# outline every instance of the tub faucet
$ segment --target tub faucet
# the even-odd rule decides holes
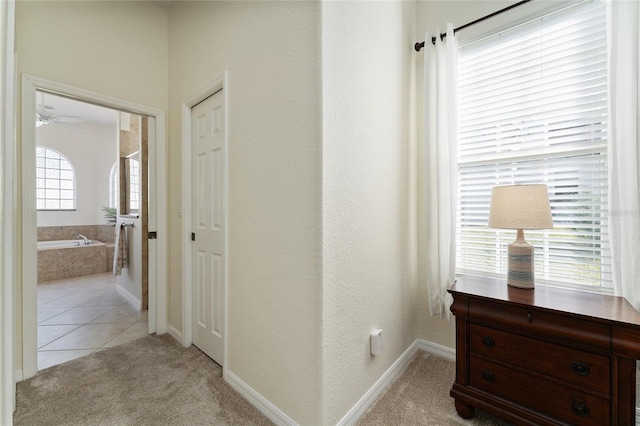
[[[85,245],[88,245],[89,243],[89,241],[87,237],[81,234],[80,234],[75,238],[77,239],[81,239],[83,240]]]

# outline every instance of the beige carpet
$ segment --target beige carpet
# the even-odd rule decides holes
[[[32,378],[19,383],[17,387],[17,406],[13,424],[30,426],[45,425],[201,425],[205,424],[226,425],[268,425],[272,423],[222,380],[220,367],[195,347],[184,348],[168,335],[147,337],[43,370]]]
[[[19,383],[17,387],[17,409],[13,419],[16,426],[99,425],[264,425],[272,424],[222,380],[220,367],[195,347],[184,348],[168,335],[147,337],[43,370],[34,377]],[[420,351],[404,372],[360,421],[361,425],[506,425],[483,413],[472,420],[465,420],[457,416],[452,399],[448,393],[454,377],[454,363]]]
[[[361,419],[358,423],[360,426],[379,425],[432,425],[436,426],[457,425],[495,425],[506,426],[511,424],[478,410],[474,419],[466,420],[458,416],[454,406],[454,401],[448,394],[455,377],[455,363],[425,352],[420,351],[399,377],[384,393]]]

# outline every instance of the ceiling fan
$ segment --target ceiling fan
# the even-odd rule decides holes
[[[49,124],[61,124],[67,126],[73,127],[78,129],[85,130],[84,128],[72,123],[79,123],[85,121],[81,118],[76,116],[58,116],[53,111],[56,107],[44,103],[44,95],[42,92],[41,103],[38,104],[36,112],[36,127],[40,127]]]

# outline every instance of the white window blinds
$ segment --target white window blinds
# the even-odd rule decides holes
[[[459,171],[457,227],[457,273],[505,276],[507,265],[507,246],[515,237],[515,231],[489,229],[487,225],[491,188],[496,185],[523,183],[544,183],[548,186],[555,229],[544,231],[525,231],[526,240],[535,247],[535,281],[565,286],[587,286],[604,290],[611,287],[610,262],[607,231],[607,34],[604,2],[594,1],[572,7],[460,48],[458,78],[459,139]]]

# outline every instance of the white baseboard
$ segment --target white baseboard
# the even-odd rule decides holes
[[[250,403],[276,425],[289,426],[297,426],[297,423],[269,401],[234,374],[225,368],[223,374],[225,381]]]
[[[21,369],[19,370],[15,370],[14,373],[14,379],[15,383],[17,383],[23,380],[23,370]]]
[[[418,349],[426,352],[455,362],[456,358],[456,354],[455,349],[441,345],[421,339],[418,339],[413,343],[416,344]]]
[[[451,360],[455,361],[455,350],[450,348],[421,339],[417,339],[392,365],[337,424],[339,426],[354,425],[375,402],[381,395],[396,379],[406,368],[419,349],[420,350]]]
[[[339,426],[354,425],[362,416],[376,401],[379,396],[386,390],[405,369],[416,353],[420,350],[451,360],[455,360],[455,350],[450,348],[421,339],[417,339],[392,365],[337,424]],[[236,390],[242,396],[275,424],[286,426],[295,426],[297,423],[229,370],[224,369],[223,375],[226,382]],[[180,341],[176,335],[182,335],[170,326],[169,333]]]
[[[406,368],[418,350],[420,350],[455,362],[455,349],[421,339],[417,339],[392,365],[349,411],[337,424],[339,426],[354,425],[362,416],[376,401],[380,396]],[[251,404],[277,425],[290,426],[297,426],[296,422],[230,371],[225,369],[223,374],[226,381]],[[182,343],[182,333],[169,325],[169,333]],[[636,426],[640,426],[640,407],[636,407]],[[16,371],[16,381],[18,376]]]
[[[116,284],[116,291],[122,296],[130,303],[138,309],[140,309],[141,305],[141,301],[128,291],[122,287],[118,284]]]
[[[183,336],[182,332],[177,329],[171,325],[169,323],[167,331],[170,335],[181,344],[184,346],[184,343]]]

